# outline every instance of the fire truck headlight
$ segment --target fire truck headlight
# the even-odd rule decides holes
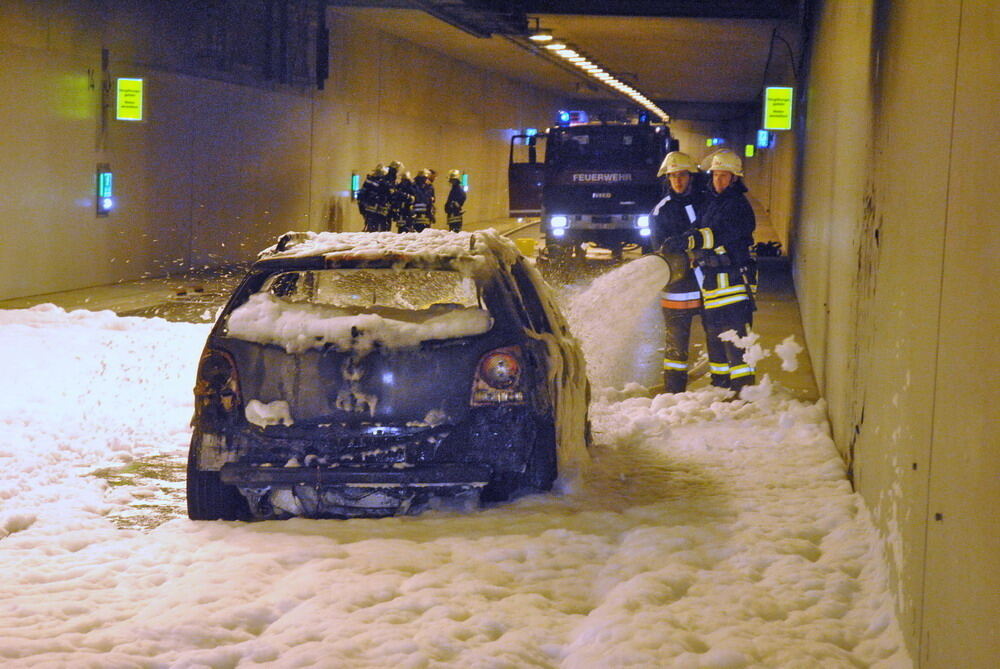
[[[648,235],[648,230],[650,226],[650,215],[641,215],[637,217],[637,226],[642,230],[644,235]]]
[[[647,227],[645,228],[640,228],[639,233],[641,237],[649,237],[651,234],[651,230]]]
[[[552,231],[553,236],[556,237],[563,237],[565,234],[565,229],[563,228],[554,228]]]
[[[554,230],[559,229],[566,228],[568,224],[568,218],[563,215],[557,215],[551,217],[550,222],[551,226]]]

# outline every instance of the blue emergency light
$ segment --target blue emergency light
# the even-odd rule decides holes
[[[539,131],[535,128],[528,128],[524,130],[524,134],[528,137],[532,137],[537,135]]]
[[[774,134],[764,129],[761,129],[757,131],[756,147],[762,149],[771,147],[772,145]]]
[[[568,125],[570,122],[570,112],[566,111],[560,111],[558,114],[558,125]]]

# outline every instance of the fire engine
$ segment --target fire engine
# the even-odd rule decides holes
[[[662,187],[656,175],[659,166],[667,152],[678,147],[667,125],[640,120],[628,122],[590,122],[582,112],[562,112],[559,123],[542,133],[526,132],[514,135],[511,141],[509,172],[509,201],[511,217],[540,216],[548,257],[553,258],[572,254],[583,255],[585,242],[608,249],[617,257],[627,245],[649,246],[651,211],[661,196]]]

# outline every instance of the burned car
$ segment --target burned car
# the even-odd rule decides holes
[[[188,516],[193,519],[263,519],[291,517],[374,517],[418,512],[440,502],[468,508],[483,502],[506,500],[524,492],[549,490],[563,467],[573,467],[587,456],[587,388],[583,357],[538,272],[520,254],[513,243],[493,231],[456,233],[427,229],[419,233],[288,233],[261,254],[221,312],[208,338],[198,369],[187,483]]]

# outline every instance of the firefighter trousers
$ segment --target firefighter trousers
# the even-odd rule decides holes
[[[364,232],[373,232],[390,231],[390,222],[386,216],[378,213],[367,213],[364,218]]]
[[[695,315],[700,314],[697,308],[689,309],[667,308],[662,308],[665,325],[665,342],[663,364],[664,393],[678,393],[686,391],[689,367],[689,349],[692,321]]]
[[[705,308],[703,313],[712,379],[712,385],[730,388],[738,393],[741,388],[755,383],[755,370],[743,360],[744,351],[731,342],[720,340],[720,335],[729,330],[734,330],[738,336],[745,337],[752,321],[752,306],[750,300],[743,300],[734,303],[712,308]]]

